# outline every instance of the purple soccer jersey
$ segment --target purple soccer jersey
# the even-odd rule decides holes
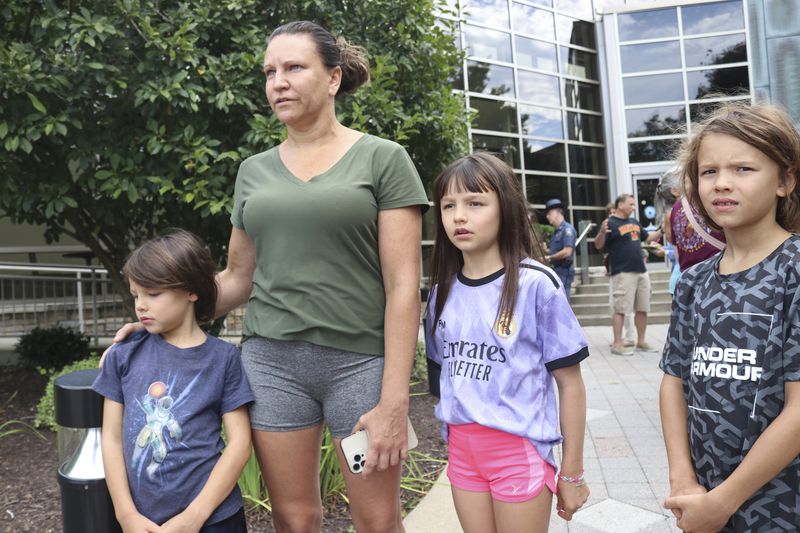
[[[504,276],[502,271],[478,280],[468,279],[460,273],[454,279],[442,314],[434,325],[436,287],[432,292],[427,314],[426,343],[427,356],[441,366],[440,390],[441,398],[436,407],[436,416],[443,422],[442,435],[447,439],[447,424],[476,423],[530,439],[542,457],[556,467],[552,449],[563,440],[559,430],[553,370],[577,364],[588,356],[587,343],[580,326],[553,271],[534,261],[525,259],[520,268],[518,298],[514,314],[510,321],[505,317],[496,318]]]

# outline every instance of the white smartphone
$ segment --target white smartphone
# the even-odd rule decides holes
[[[366,431],[361,430],[342,439],[340,445],[349,469],[352,473],[357,474],[362,472],[366,462],[366,456],[368,448],[368,436]],[[407,425],[408,431],[408,450],[415,448],[418,444],[418,439],[409,418]]]

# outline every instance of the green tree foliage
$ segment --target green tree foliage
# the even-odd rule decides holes
[[[0,211],[15,222],[44,223],[49,243],[65,233],[86,244],[110,272],[121,294],[127,294],[118,272],[130,248],[168,227],[184,227],[201,235],[221,258],[230,230],[228,219],[237,167],[244,158],[276,145],[285,133],[267,105],[261,63],[266,35],[277,25],[296,18],[313,20],[369,50],[373,71],[373,82],[339,103],[337,111],[343,123],[369,133],[396,140],[408,149],[427,184],[445,164],[466,151],[466,115],[461,97],[451,92],[448,80],[457,68],[458,54],[447,26],[433,18],[434,0],[299,0],[292,2],[258,2],[254,0],[197,0],[190,2],[134,0],[8,0],[0,9]]]

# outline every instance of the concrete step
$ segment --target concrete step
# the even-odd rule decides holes
[[[573,294],[570,299],[570,303],[574,310],[579,309],[583,306],[592,305],[610,305],[610,299],[608,293],[600,293],[598,294]],[[662,290],[660,291],[655,291],[651,293],[651,303],[655,303],[664,302],[671,303],[673,297],[666,291]]]
[[[588,315],[584,316],[579,316],[578,320],[581,326],[585,327],[592,326],[607,326],[611,329],[611,317],[607,315]],[[670,321],[670,313],[656,312],[648,314],[648,324],[668,324]]]
[[[578,304],[580,305],[570,304],[576,316],[580,318],[584,316],[605,316],[610,318],[611,312],[608,302],[600,304]],[[672,305],[671,300],[651,300],[650,313],[670,313]]]
[[[587,285],[579,285],[575,286],[575,294],[581,295],[584,294],[608,294],[610,290],[610,281],[607,277],[604,283],[596,282],[598,283],[591,283]],[[656,292],[665,291],[663,292],[668,292],[669,283],[668,279],[664,280],[651,278],[651,291]]]

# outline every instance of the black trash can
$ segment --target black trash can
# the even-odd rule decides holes
[[[64,533],[121,533],[121,528],[116,520],[112,502],[106,484],[102,460],[101,433],[103,406],[103,397],[92,390],[91,386],[100,369],[92,369],[73,372],[55,379],[55,420],[58,427],[58,481],[61,493]]]

